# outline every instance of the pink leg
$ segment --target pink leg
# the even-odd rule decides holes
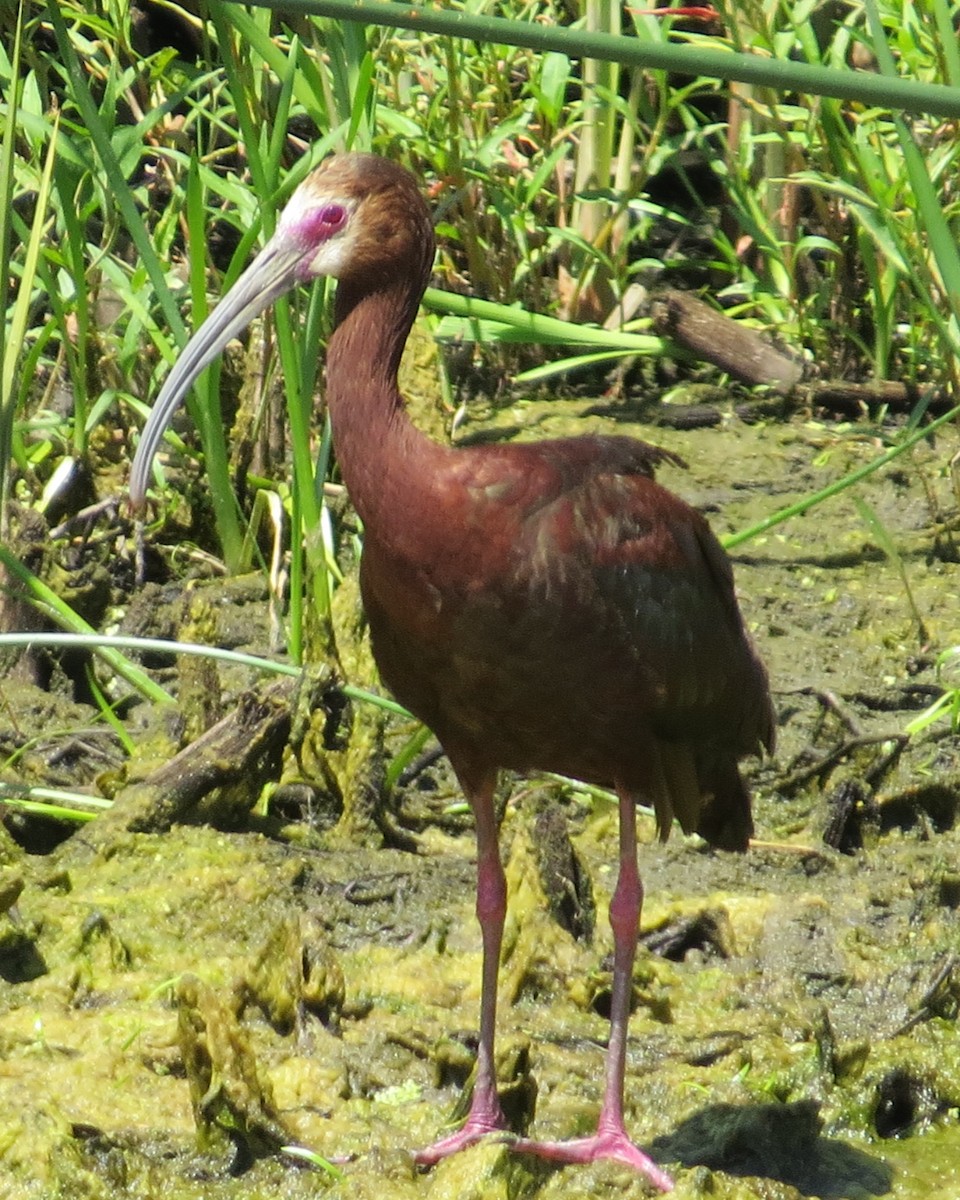
[[[416,1154],[416,1162],[428,1166],[474,1143],[488,1133],[502,1131],[506,1126],[497,1093],[494,1060],[494,1047],[499,963],[506,906],[506,883],[500,858],[493,803],[495,779],[491,779],[478,789],[464,788],[475,814],[478,852],[476,914],[481,927],[483,952],[480,1031],[475,1083],[470,1110],[466,1122],[459,1130]]]
[[[635,1168],[652,1184],[662,1191],[672,1191],[672,1179],[633,1143],[626,1132],[623,1115],[623,1098],[627,1033],[632,986],[632,972],[636,949],[642,894],[636,858],[636,829],[635,796],[618,787],[620,824],[620,861],[618,881],[611,901],[609,913],[614,943],[614,966],[610,1034],[607,1052],[604,1095],[596,1133],[590,1137],[558,1143],[520,1139],[513,1143],[514,1149],[562,1162],[585,1163],[604,1158],[613,1159]]]

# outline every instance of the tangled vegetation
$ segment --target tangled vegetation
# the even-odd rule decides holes
[[[755,774],[762,842],[736,865],[687,844],[643,850],[651,946],[638,967],[630,1083],[634,1124],[677,1173],[678,1195],[955,1197],[960,1189],[956,834],[960,825],[956,425],[960,334],[958,5],[944,0],[732,5],[668,12],[542,0],[436,6],[168,4],[145,0],[23,2],[0,12],[0,310],[0,978],[0,1031],[11,1101],[0,1124],[0,1196],[394,1195],[640,1194],[617,1170],[539,1171],[488,1145],[418,1177],[404,1151],[427,1141],[469,1072],[476,942],[469,912],[469,823],[427,733],[382,695],[365,638],[354,575],[363,535],[340,484],[323,405],[322,364],[330,311],[323,285],[283,303],[196,388],[190,416],[168,438],[145,524],[125,508],[125,479],[144,417],[178,351],[270,231],[291,189],[333,149],[374,149],[414,170],[434,204],[440,254],[404,371],[417,422],[439,438],[492,439],[617,428],[676,449],[692,467],[667,483],[703,508],[736,554],[744,608],[775,683],[782,749]],[[592,1113],[607,980],[602,949],[611,817],[608,798],[561,781],[534,781],[504,807],[515,924],[505,963],[511,1027],[501,1074],[521,1113],[570,1132]],[[547,794],[567,819],[558,841],[585,870],[572,917],[539,854]]]

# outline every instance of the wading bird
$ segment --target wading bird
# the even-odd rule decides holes
[[[484,949],[476,1084],[465,1126],[417,1155],[427,1165],[505,1127],[493,1068],[498,966],[507,897],[493,807],[498,770],[557,772],[617,790],[621,862],[609,912],[614,944],[614,975],[605,1086],[595,1134],[562,1144],[516,1139],[512,1147],[566,1163],[609,1157],[634,1166],[663,1191],[671,1179],[628,1138],[623,1117],[625,1051],[642,890],[637,868],[635,803],[652,804],[662,839],[674,821],[723,848],[743,849],[751,833],[750,802],[737,761],[774,744],[774,719],[765,671],[744,630],[727,557],[700,514],[654,481],[654,465],[670,455],[628,437],[583,436],[523,444],[454,448],[435,443],[412,425],[397,386],[398,363],[432,268],[434,245],[430,214],[411,174],[373,154],[344,154],[327,159],[293,194],[269,242],[202,326],[171,371],[144,430],[132,469],[130,495],[135,507],[143,503],[150,463],[174,409],[200,372],[262,309],[296,285],[322,275],[337,277],[335,327],[327,349],[326,388],[337,462],[365,531],[360,582],[376,661],[394,696],[437,734],[473,810],[477,839],[477,911]]]

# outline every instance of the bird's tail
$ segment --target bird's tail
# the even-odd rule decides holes
[[[714,846],[727,850],[744,851],[754,830],[751,812],[751,799],[735,759],[731,757],[721,757],[710,764],[708,771],[701,771],[701,805],[696,831]]]

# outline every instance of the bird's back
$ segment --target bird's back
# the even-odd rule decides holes
[[[721,845],[743,845],[751,830],[748,799],[736,761],[773,743],[773,718],[765,672],[743,628],[727,557],[701,516],[651,478],[660,453],[628,438],[579,438],[452,452],[430,482],[435,492],[429,514],[420,513],[416,543],[395,529],[368,529],[361,577],[375,653],[384,679],[402,702],[432,727],[458,769],[550,770],[607,786],[614,783],[643,792],[656,807],[664,836],[673,816]]]

